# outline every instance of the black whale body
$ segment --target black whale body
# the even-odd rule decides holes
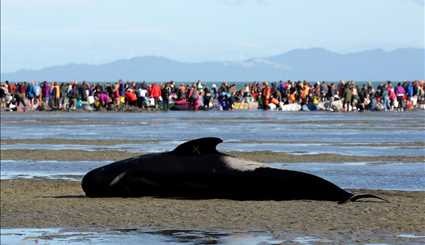
[[[216,145],[223,141],[218,138],[201,138],[181,144],[173,151],[161,153],[148,154],[115,162],[88,172],[83,178],[82,187],[87,197],[128,197],[151,196],[187,198],[222,198],[240,200],[289,200],[302,199],[335,201],[342,202],[367,197],[381,198],[368,194],[355,196],[332,183],[319,177],[302,172],[264,167],[261,163],[235,158],[216,151]]]

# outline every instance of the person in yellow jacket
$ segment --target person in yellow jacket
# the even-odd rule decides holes
[[[308,95],[309,97],[310,87],[309,85],[305,80],[302,86],[301,97],[301,102],[302,104],[306,104],[307,100]]]
[[[54,82],[53,85],[52,90],[53,104],[53,108],[56,109],[60,109],[60,104],[61,92],[59,84],[56,82]]]

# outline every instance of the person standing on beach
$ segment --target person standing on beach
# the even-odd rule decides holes
[[[60,88],[59,84],[55,81],[53,84],[52,90],[53,104],[53,109],[57,110],[60,109],[60,96],[61,98]]]
[[[328,93],[329,89],[329,88],[328,84],[324,81],[322,81],[321,85],[320,83],[320,88],[321,100],[322,102],[326,100],[327,98]]]
[[[327,100],[328,100],[332,103],[333,102],[335,97],[338,93],[337,92],[337,88],[335,84],[336,83],[330,83],[328,87]]]
[[[395,107],[397,102],[397,98],[394,90],[390,81],[388,82],[387,83],[387,88],[388,94],[390,101],[390,111],[393,111]],[[398,104],[397,105],[398,107]]]
[[[384,111],[389,111],[391,107],[389,95],[388,89],[388,85],[386,84],[385,83],[384,88],[382,94],[383,103],[384,109]]]
[[[120,86],[118,82],[115,82],[113,89],[113,101],[114,99],[115,110],[117,110],[118,112],[120,105]]]
[[[119,96],[124,97],[125,95],[126,90],[124,81],[123,80],[119,80]]]
[[[33,89],[34,87],[34,95],[35,93],[34,104],[38,105],[33,109],[40,110],[41,102],[42,102],[41,89],[40,84],[38,82],[34,82]]]
[[[343,100],[344,98],[343,106],[343,110],[346,111],[350,111],[351,109],[352,96],[352,92],[351,87],[349,83],[348,82],[345,86],[343,94]]]
[[[269,86],[267,81],[265,81],[263,82],[262,95],[262,101],[263,109],[265,110],[269,109],[269,105],[271,100],[271,88]]]
[[[397,110],[402,111],[403,111],[404,106],[404,102],[405,92],[406,94],[404,87],[400,84],[402,83],[398,83],[397,87],[396,88],[396,94],[398,103],[398,107]]]
[[[29,104],[29,110],[31,110],[31,112],[34,108],[34,102],[35,94],[34,87],[35,81],[30,81],[32,82],[28,83],[26,90],[26,96],[28,100]]]
[[[154,107],[157,109],[159,105],[160,100],[162,99],[161,96],[161,87],[156,83],[152,83],[151,86],[150,93],[149,91],[150,97],[152,97],[154,100]]]
[[[69,100],[70,104],[69,105],[69,109],[73,110],[77,110],[76,109],[78,94],[77,82],[76,81],[72,81],[71,86],[71,90],[68,95],[69,96]]]
[[[169,110],[169,98],[171,94],[171,88],[169,83],[165,83],[161,91],[162,101],[162,110],[167,111]]]
[[[26,89],[27,87],[26,82],[21,82],[23,83],[18,83],[17,86],[17,91],[19,95],[21,98],[25,98],[26,96]]]
[[[415,92],[415,87],[411,81],[409,81],[406,86],[405,91],[406,89],[407,99],[407,100],[411,102],[412,105],[416,103],[414,102]]]
[[[359,98],[358,87],[354,84],[349,85],[351,86],[352,94],[352,106],[354,111],[355,111],[359,110],[357,108],[359,102]]]
[[[42,85],[42,89],[43,105],[43,109],[46,110],[50,107],[50,86],[48,82],[46,81],[44,81]]]
[[[310,86],[307,81],[304,80],[302,84],[300,86],[300,90],[301,106],[307,104],[308,97],[310,92]]]
[[[198,98],[198,96],[196,86],[195,84],[192,84],[188,91],[188,101],[192,110],[196,110],[196,102]]]
[[[137,106],[140,108],[144,108],[146,103],[146,96],[148,91],[147,90],[144,83],[140,84],[139,85],[138,83],[136,92],[137,96]]]
[[[69,88],[70,84],[68,83],[61,83],[60,88],[61,93],[60,102],[60,109],[62,110],[66,110],[68,109],[69,101],[69,95],[68,97],[69,92]]]
[[[210,105],[212,97],[212,95],[209,88],[206,85],[203,91],[203,108],[204,110],[208,110],[210,109]]]

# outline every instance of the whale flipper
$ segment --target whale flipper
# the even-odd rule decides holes
[[[214,137],[204,137],[206,138],[201,138],[189,141],[182,144],[176,147],[173,152],[174,153],[178,155],[192,156],[207,154],[211,154],[218,153],[217,149],[216,148],[217,145],[223,142],[222,139]]]

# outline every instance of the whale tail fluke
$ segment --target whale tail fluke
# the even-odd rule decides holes
[[[341,203],[345,203],[349,201],[354,202],[355,202],[361,199],[369,198],[378,199],[383,201],[387,203],[391,203],[389,201],[381,197],[371,194],[357,194],[359,195],[354,195],[348,199],[340,202]]]

